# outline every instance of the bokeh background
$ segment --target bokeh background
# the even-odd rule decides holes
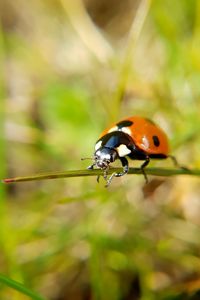
[[[200,2],[196,0],[156,0],[152,1],[140,0],[48,0],[0,0],[0,11],[0,178],[48,172],[85,169],[89,163],[79,159],[93,155],[94,145],[101,131],[112,122],[129,115],[140,115],[153,119],[167,132],[173,153],[181,164],[194,168],[200,168]],[[118,299],[122,300],[139,299],[145,300],[162,299],[200,299],[200,182],[197,177],[179,176],[171,178],[149,176],[149,184],[145,185],[143,176],[131,175],[114,179],[109,189],[104,188],[103,178],[98,185],[94,177],[50,180],[21,183],[0,187],[0,272],[5,276],[23,284],[33,292],[32,299],[36,299],[63,300],[107,300]],[[0,284],[0,299],[26,300],[31,298],[5,284]],[[150,166],[173,167],[170,161],[154,162]],[[131,162],[131,166],[138,166],[138,162]]]

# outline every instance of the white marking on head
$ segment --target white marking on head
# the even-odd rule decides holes
[[[101,140],[97,142],[95,146],[95,151],[96,151],[100,148],[102,144],[102,140]]]
[[[117,146],[117,150],[119,157],[123,157],[131,153],[131,150],[127,148],[127,146],[123,144],[121,144],[118,148]]]
[[[149,149],[149,145],[150,147],[149,141],[146,136],[143,136],[142,139],[142,144],[146,150]]]
[[[129,135],[130,137],[131,135],[131,131],[129,127],[123,127],[118,131],[121,131]]]
[[[99,151],[96,151],[96,156],[101,158],[101,160],[110,160],[110,154],[106,154],[101,152],[101,150],[97,150]]]
[[[113,131],[118,131],[118,127],[116,126],[113,127],[108,130],[108,133],[115,132]]]

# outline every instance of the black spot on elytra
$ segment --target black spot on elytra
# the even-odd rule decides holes
[[[158,136],[155,135],[152,137],[154,145],[157,147],[160,145],[160,141],[158,137]]]
[[[133,125],[133,121],[128,120],[124,120],[120,122],[119,122],[116,124],[118,127],[120,129],[124,127],[131,127],[129,126]]]

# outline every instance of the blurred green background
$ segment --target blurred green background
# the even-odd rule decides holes
[[[101,131],[111,123],[126,116],[139,115],[153,119],[167,132],[173,153],[181,163],[192,168],[200,168],[200,10],[200,0],[157,0],[151,1],[127,0],[51,0],[47,1],[37,0],[0,0],[0,166],[0,177],[24,176],[41,172],[85,169],[89,163],[79,159],[93,155],[95,143]],[[115,179],[107,190],[102,179],[98,185],[94,177],[39,181],[14,184],[8,186],[0,185],[0,273],[21,283],[26,287],[38,294],[45,299],[54,300],[103,300],[200,299],[200,186],[198,177],[178,176],[173,178],[149,177],[150,183],[145,185],[143,176],[130,175]],[[31,298],[5,284],[0,284],[0,300],[25,300]],[[150,166],[173,167],[170,161],[154,162]],[[131,162],[131,166],[137,166],[138,162]]]

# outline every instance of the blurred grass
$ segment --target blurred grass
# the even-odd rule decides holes
[[[173,151],[180,163],[196,169],[200,169],[199,145],[200,81],[200,28],[199,23],[200,5],[198,0],[152,1],[150,7],[146,1],[85,1],[84,6],[81,1],[39,1],[0,1],[1,32],[0,37],[0,60],[2,67],[0,78],[0,150],[1,178],[20,176],[30,174],[86,168],[88,163],[80,161],[81,157],[92,156],[95,141],[102,129],[114,120],[130,115],[141,115],[153,119],[167,131]],[[109,189],[104,189],[104,183],[97,184],[94,178],[77,178],[65,180],[30,182],[7,186],[5,191],[3,184],[0,190],[0,241],[1,247],[0,268],[5,277],[20,283],[45,298],[54,300],[77,299],[139,299],[146,300],[157,299],[198,299],[200,270],[199,243],[200,210],[199,179],[186,176],[167,178],[150,177],[150,183],[146,186],[142,177],[132,175],[114,181]],[[8,287],[5,282],[0,287],[0,299],[27,299],[26,295]],[[131,35],[131,30],[135,25],[134,20],[143,12],[143,18],[136,35]],[[150,164],[160,168],[170,167],[168,160]],[[132,166],[138,166],[136,161]]]
[[[0,162],[1,166],[0,171],[0,175],[1,177],[6,175],[6,171],[5,152],[6,154],[5,145],[5,137],[4,126],[5,106],[5,100],[4,102],[5,94],[5,87],[3,84],[3,79],[1,75],[0,82],[0,97],[1,101],[0,104]],[[5,198],[5,191],[3,187],[0,190],[0,210],[1,218],[4,218],[5,213],[4,208],[5,202],[4,204]],[[1,28],[0,29],[0,46],[1,44],[0,51],[0,62],[2,66],[4,59],[3,37],[3,36]]]

